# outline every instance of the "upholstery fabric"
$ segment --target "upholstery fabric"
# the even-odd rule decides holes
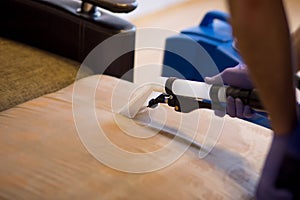
[[[24,44],[9,40],[4,38],[0,38],[0,111],[7,109],[24,102],[48,93],[54,92],[72,83],[75,79],[80,63],[50,53]]]
[[[175,112],[172,108],[162,105],[154,109],[140,113],[134,120],[121,116],[116,111],[114,105],[120,108],[127,100],[136,86],[132,83],[107,76],[99,76],[95,75],[80,80],[61,90],[32,100],[0,113],[0,198],[10,199],[139,199],[253,199],[256,185],[271,139],[271,131],[253,124],[237,119],[225,117],[221,129],[221,134],[216,145],[210,153],[203,159],[199,158],[199,148],[206,148],[202,144],[210,124],[213,112],[209,110],[198,110],[200,118],[196,132],[191,128],[197,121],[193,118],[189,121],[182,123],[181,119],[185,114]],[[126,151],[143,154],[161,149],[173,141],[173,148],[169,148],[170,153],[177,153],[188,140],[192,142],[191,146],[174,162],[164,168],[148,173],[128,173],[109,168],[107,163],[98,161],[94,154],[89,153],[91,149],[83,144],[82,136],[89,136],[99,150],[112,158],[116,155],[105,147],[96,137],[100,125],[105,132],[106,136],[113,144]],[[159,123],[165,124],[158,133],[155,128],[149,125],[149,116]],[[148,166],[165,161],[165,157],[149,155],[153,162],[146,163]],[[91,106],[93,107],[92,113],[97,119],[97,125],[91,123],[93,119],[89,117]],[[152,136],[145,139],[132,137],[136,134]],[[83,132],[77,132],[82,124],[87,129]],[[175,140],[175,134],[182,135],[184,139]],[[74,115],[73,111],[76,106],[79,112]],[[180,133],[176,131],[179,126],[183,126]],[[77,95],[73,93],[74,86],[77,90]],[[118,157],[122,160],[130,157]],[[190,136],[196,133],[195,139]],[[136,166],[138,160],[131,165]],[[72,101],[76,97],[76,103]],[[75,120],[74,116],[80,118]]]

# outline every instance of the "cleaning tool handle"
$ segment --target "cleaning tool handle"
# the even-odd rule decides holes
[[[264,110],[264,108],[259,98],[258,92],[257,89],[255,89],[249,90],[232,87],[228,87],[226,90],[226,95],[227,97],[230,96],[234,98],[239,98],[244,103],[242,104],[248,105],[252,108],[258,110]]]

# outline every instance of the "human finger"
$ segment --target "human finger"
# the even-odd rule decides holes
[[[228,115],[232,117],[236,117],[236,110],[235,101],[233,97],[229,96],[227,99],[227,104],[226,108]]]
[[[236,117],[241,118],[245,117],[243,116],[244,110],[244,105],[242,101],[240,100],[242,99],[236,98],[235,101],[236,115]]]
[[[246,105],[244,108],[243,116],[246,118],[252,118],[254,116],[254,112],[250,107],[249,105]]]

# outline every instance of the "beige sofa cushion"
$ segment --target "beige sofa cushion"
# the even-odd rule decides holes
[[[121,116],[112,109],[112,105],[122,106],[135,86],[131,83],[107,76],[93,76],[79,80],[76,84],[77,95],[73,96],[74,84],[57,92],[40,97],[0,113],[0,198],[11,199],[127,199],[248,199],[253,197],[256,185],[264,159],[270,143],[271,131],[253,124],[241,120],[225,117],[221,133],[215,148],[203,159],[199,159],[199,150],[206,147],[202,145],[211,121],[212,112],[208,110],[198,110],[200,117],[199,123],[194,119],[184,123],[180,121],[183,114],[175,112],[171,107],[163,106],[142,113],[133,120]],[[93,153],[93,147],[113,159],[120,159],[120,170],[125,161],[130,161],[133,168],[139,164],[139,160],[131,161],[129,157],[119,156],[107,148],[101,140],[97,140],[98,126],[102,127],[108,139],[119,148],[125,151],[145,155],[153,160],[144,166],[165,162],[165,157],[161,155],[147,154],[164,148],[173,141],[173,147],[168,149],[168,153],[178,153],[191,140],[191,146],[175,161],[161,169],[148,173],[128,173],[108,167],[107,163],[98,161]],[[140,125],[149,123],[149,115],[159,123],[164,124],[163,129],[158,132],[154,126]],[[97,119],[98,124],[93,124],[93,120],[90,116],[91,100],[95,102],[93,113]],[[90,136],[95,147],[86,146],[83,140],[84,136]],[[132,137],[136,134],[153,134],[150,138],[144,139]],[[178,133],[182,139],[176,140],[174,136],[178,126],[183,126],[182,132]],[[199,125],[196,132],[191,128],[195,122]],[[78,109],[78,113],[74,114],[72,109]],[[79,128],[83,126],[86,128],[84,132]],[[194,140],[190,135],[196,133]],[[96,96],[89,96],[91,91]],[[76,99],[72,106],[72,98]],[[133,126],[129,123],[138,123]],[[161,111],[166,114],[162,116]]]

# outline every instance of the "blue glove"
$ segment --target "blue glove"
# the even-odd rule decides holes
[[[236,87],[246,89],[253,89],[253,85],[251,80],[250,79],[248,72],[247,66],[243,64],[240,64],[236,66],[235,67],[227,68],[222,72],[212,77],[207,77],[205,78],[205,82],[209,84],[225,84]],[[250,118],[254,116],[254,112],[248,105],[244,105],[240,99],[235,99],[231,97],[227,97],[227,105],[226,110],[228,114],[232,117],[245,118]]]
[[[270,150],[265,162],[261,177],[257,188],[256,195],[258,200],[272,199],[276,200],[295,199],[300,199],[300,123],[299,121],[293,132],[289,135],[283,136],[274,135]]]

